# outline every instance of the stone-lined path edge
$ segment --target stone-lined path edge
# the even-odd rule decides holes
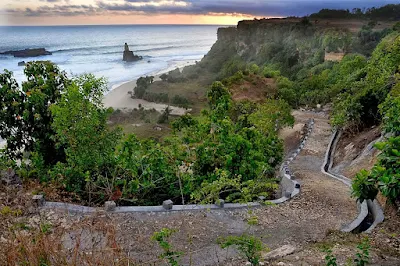
[[[306,125],[307,131],[294,153],[286,160],[282,164],[279,171],[281,179],[280,184],[281,197],[274,200],[267,200],[259,199],[263,202],[237,203],[231,203],[217,202],[216,204],[196,205],[172,205],[171,202],[164,202],[162,206],[140,206],[116,207],[115,202],[106,202],[105,208],[98,208],[59,202],[49,202],[45,201],[44,197],[40,195],[36,195],[33,199],[35,203],[39,208],[46,209],[58,209],[73,213],[95,213],[104,209],[111,213],[123,213],[146,212],[166,212],[185,211],[208,210],[231,209],[254,208],[272,204],[283,204],[299,194],[301,185],[295,179],[289,168],[290,163],[293,162],[303,149],[314,127],[314,119],[310,119]]]
[[[309,137],[313,130],[315,122],[314,119],[309,119],[306,125],[307,129],[306,133],[295,152],[282,163],[279,173],[281,178],[280,185],[280,191],[281,197],[274,200],[267,200],[259,199],[263,202],[253,202],[240,204],[238,203],[225,203],[222,201],[215,204],[197,205],[173,205],[172,202],[165,203],[161,206],[142,206],[116,207],[115,202],[107,202],[104,209],[108,212],[113,213],[155,212],[171,212],[208,210],[253,208],[260,207],[264,205],[275,204],[281,204],[286,202],[300,193],[301,185],[296,180],[289,167],[303,149]],[[383,212],[378,202],[369,200],[358,204],[359,213],[356,219],[346,226],[342,228],[342,232],[356,232],[365,221],[372,216],[373,223],[363,232],[370,233],[380,223],[384,220]],[[351,186],[351,179],[333,172],[331,170],[333,163],[332,157],[335,152],[336,147],[341,135],[341,131],[335,129],[327,149],[324,162],[321,168],[321,172],[326,175],[343,183],[348,186]],[[33,198],[38,207],[45,209],[58,209],[76,213],[95,213],[102,210],[103,208],[90,207],[59,202],[48,202],[37,196]]]

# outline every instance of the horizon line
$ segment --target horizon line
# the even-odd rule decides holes
[[[151,24],[140,23],[136,24],[70,24],[56,25],[58,24],[52,25],[0,25],[0,27],[58,27],[79,26],[237,26],[237,24]]]

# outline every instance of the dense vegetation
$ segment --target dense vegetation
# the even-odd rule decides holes
[[[265,77],[275,79],[277,84],[279,97],[285,100],[294,108],[301,106],[314,106],[334,102],[333,125],[348,128],[353,130],[380,123],[381,117],[377,106],[383,102],[394,83],[394,74],[398,71],[399,53],[399,33],[396,27],[380,31],[372,31],[373,25],[365,25],[357,35],[353,35],[345,30],[341,29],[329,29],[322,31],[313,26],[289,23],[283,24],[275,23],[268,26],[268,35],[263,35],[260,40],[255,40],[244,49],[241,57],[237,56],[227,58],[225,63],[221,67],[220,76],[229,75],[235,77],[238,70],[244,71],[252,66],[259,69],[259,73]],[[325,58],[329,50],[342,55],[343,59],[336,61],[330,61]],[[378,35],[369,41],[365,39],[368,34]],[[261,27],[263,22],[253,25],[254,29]],[[237,36],[241,36],[243,29],[238,28]],[[360,46],[365,48],[360,50]],[[257,63],[260,67],[253,64]]]
[[[189,100],[183,96],[179,95],[175,95],[171,98],[168,92],[153,92],[149,91],[149,87],[153,84],[154,80],[154,76],[148,76],[144,77],[140,77],[137,81],[137,85],[134,89],[132,93],[133,98],[143,99],[147,101],[159,103],[167,103],[184,108],[188,108],[190,104]],[[190,76],[184,75],[178,68],[167,73],[162,74],[160,77],[161,80],[166,83],[179,83],[186,82],[189,78],[193,78],[193,75],[188,75]]]
[[[171,119],[169,106],[160,114],[155,110],[145,110],[142,106],[128,113],[105,108],[102,99],[107,87],[107,81],[89,74],[71,78],[50,62],[29,62],[25,69],[26,81],[19,85],[8,70],[0,75],[0,137],[7,140],[7,147],[0,151],[0,175],[4,169],[12,168],[24,179],[35,179],[78,195],[78,200],[89,205],[96,205],[112,199],[120,205],[159,205],[163,200],[172,199],[175,204],[227,202],[250,202],[264,197],[270,200],[279,185],[275,173],[283,157],[283,144],[276,134],[280,128],[295,124],[290,111],[294,108],[332,104],[331,124],[338,129],[355,133],[370,127],[381,126],[384,137],[374,146],[380,151],[377,162],[370,171],[363,170],[356,175],[352,183],[353,196],[361,201],[375,199],[379,193],[396,207],[400,206],[400,26],[378,31],[374,21],[367,22],[357,34],[339,28],[318,28],[305,18],[297,23],[264,25],[256,20],[255,29],[243,23],[238,29],[228,29],[228,35],[220,38],[206,57],[194,66],[174,70],[161,76],[162,81],[155,81],[153,76],[140,78],[132,96],[150,101],[163,102],[188,108],[194,101],[180,94],[178,90],[185,90],[184,84],[196,84],[192,93],[207,100],[200,113]],[[41,264],[50,264],[63,256],[58,250],[62,245],[55,245],[47,237],[50,224],[39,224],[40,235],[26,241],[17,240],[11,242],[8,259],[26,264],[38,258]],[[134,115],[147,123],[168,123],[172,132],[161,139],[141,138],[134,134],[125,133],[110,120]],[[246,234],[218,238],[217,242],[221,248],[234,247],[252,265],[259,265],[265,246],[260,238]],[[165,228],[153,235],[152,240],[158,243],[162,251],[159,258],[171,265],[177,265],[184,253],[174,248],[169,241],[175,231]],[[392,18],[397,16],[385,7],[381,9],[342,11],[323,10],[313,17],[373,18],[384,14]],[[360,244],[355,259],[347,259],[347,264],[368,265],[370,244],[366,239]],[[326,249],[325,265],[337,265],[336,259],[331,249]],[[2,208],[3,214],[21,215],[20,211]],[[257,216],[248,218],[249,225],[257,224]],[[334,60],[328,59],[331,54],[340,56]],[[179,89],[170,93],[169,88]]]
[[[271,99],[264,105],[232,101],[229,90],[220,82],[215,82],[208,90],[209,109],[203,111],[200,117],[185,116],[173,122],[174,133],[162,143],[151,140],[140,140],[134,135],[124,136],[118,128],[111,129],[107,125],[107,119],[111,111],[102,106],[102,96],[106,88],[106,82],[91,75],[85,75],[70,79],[54,65],[49,62],[33,62],[28,64],[25,73],[35,77],[22,84],[22,91],[9,71],[0,75],[2,110],[0,135],[7,140],[6,155],[2,156],[2,160],[21,158],[20,151],[24,150],[25,156],[21,167],[14,166],[22,177],[55,182],[69,190],[77,193],[89,203],[96,203],[111,199],[119,200],[121,204],[159,204],[166,199],[172,199],[177,202],[212,202],[221,198],[231,202],[242,201],[250,201],[261,195],[269,197],[276,187],[274,176],[276,166],[280,163],[283,154],[282,143],[277,137],[275,125],[279,116],[278,126],[283,126],[293,123],[289,106],[284,102]],[[50,141],[46,142],[30,136],[46,136]],[[60,151],[56,158],[56,153],[48,154],[48,150]],[[16,146],[14,142],[30,144],[23,146]],[[13,137],[12,132],[17,132],[18,140]],[[62,85],[51,81],[63,81]],[[34,108],[26,109],[35,103]],[[273,110],[268,106],[274,106]]]
[[[379,190],[394,203],[399,196],[399,101],[400,28],[398,23],[389,29],[375,30],[377,22],[369,21],[355,34],[343,28],[318,25],[305,19],[298,22],[273,23],[267,20],[241,21],[237,28],[219,29],[218,40],[202,61],[181,71],[177,69],[161,76],[161,81],[155,81],[153,76],[140,78],[132,96],[158,102],[164,102],[186,107],[203,97],[208,105],[198,116],[185,115],[171,123],[173,133],[161,141],[142,139],[130,134],[124,135],[120,129],[106,125],[111,112],[103,107],[101,98],[106,88],[106,82],[91,75],[70,78],[50,62],[36,62],[28,64],[25,70],[27,81],[20,87],[8,71],[0,75],[0,136],[7,140],[7,148],[2,156],[2,165],[10,165],[8,159],[23,159],[19,171],[20,175],[58,183],[66,189],[77,193],[90,203],[97,203],[110,199],[117,200],[122,204],[159,204],[165,199],[172,199],[176,202],[212,202],[221,198],[231,202],[250,201],[260,195],[269,196],[276,187],[274,173],[283,156],[282,142],[277,138],[276,129],[294,123],[289,110],[302,106],[316,106],[333,102],[332,123],[336,127],[355,132],[369,126],[378,125],[383,121],[385,130],[391,136],[377,146],[383,153],[372,172],[362,172],[356,177],[353,194],[362,199],[374,198]],[[344,11],[323,10],[313,17],[350,15],[373,19],[384,14],[391,19],[399,5],[391,5],[379,9]],[[243,85],[265,86],[264,80],[273,80],[273,88],[264,89],[261,101],[236,101],[233,96],[235,88],[246,92],[250,88]],[[195,89],[187,89],[195,96],[190,99],[179,93],[184,84],[191,84]],[[158,119],[161,124],[169,122],[170,110],[168,107]]]
[[[400,4],[389,4],[378,8],[374,7],[361,9],[362,8],[353,8],[351,11],[347,9],[345,10],[327,9],[323,9],[316,13],[310,15],[310,18],[325,19],[360,19],[387,20],[400,20]]]
[[[213,46],[212,52],[217,53],[226,41],[245,42],[246,46],[240,47],[230,56],[220,53],[224,60],[220,59],[214,61],[206,57],[204,61],[220,65],[219,77],[228,77],[225,82],[226,86],[242,78],[245,71],[252,71],[267,78],[275,78],[278,96],[295,108],[301,106],[315,106],[319,104],[333,103],[332,123],[335,127],[354,132],[383,122],[385,131],[392,135],[383,142],[375,146],[382,151],[378,163],[371,172],[364,171],[360,173],[354,182],[354,195],[362,199],[373,199],[379,191],[393,203],[399,200],[400,189],[399,169],[400,165],[398,149],[399,119],[398,90],[400,66],[400,36],[398,23],[391,28],[378,31],[374,29],[376,22],[369,22],[355,35],[342,29],[329,28],[322,31],[313,25],[305,23],[270,24],[262,21],[240,24],[234,38],[230,39],[231,30]],[[326,55],[330,52],[342,54],[343,59],[336,61],[328,61]],[[258,33],[261,29],[269,33],[264,35]],[[368,15],[376,11],[367,11]]]
[[[353,194],[362,201],[368,199],[374,199],[380,191],[383,196],[387,197],[390,202],[396,205],[398,205],[400,201],[400,81],[400,75],[396,74],[397,83],[390,93],[387,97],[384,103],[380,105],[380,111],[384,119],[383,120],[384,132],[387,134],[385,140],[376,144],[375,147],[381,151],[378,161],[371,171],[362,170],[356,177],[353,183]]]

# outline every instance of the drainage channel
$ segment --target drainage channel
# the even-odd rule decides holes
[[[371,233],[374,228],[380,223],[384,221],[384,216],[383,211],[377,200],[366,200],[362,202],[363,203],[358,202],[359,214],[357,218],[351,223],[343,228],[342,229],[343,232],[361,233]],[[335,152],[337,144],[342,134],[340,130],[335,130],[327,150],[324,163],[321,169],[322,172],[330,177],[335,179],[345,184],[350,187],[351,185],[351,179],[333,172],[331,169],[333,165],[333,156]]]

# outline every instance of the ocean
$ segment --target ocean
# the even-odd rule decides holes
[[[78,75],[84,73],[92,73],[99,77],[107,77],[110,88],[117,85],[137,78],[144,75],[157,73],[191,63],[202,58],[206,54],[217,39],[217,30],[219,26],[199,25],[114,25],[110,26],[59,26],[37,27],[0,27],[0,52],[11,50],[22,50],[28,48],[45,48],[54,55],[31,58],[16,58],[12,56],[0,55],[0,71],[7,69],[13,72],[16,79],[20,82],[24,81],[23,68],[17,65],[21,61],[44,60],[50,60],[71,75]],[[142,61],[127,63],[122,61],[124,43],[128,43],[131,51],[143,57]]]

